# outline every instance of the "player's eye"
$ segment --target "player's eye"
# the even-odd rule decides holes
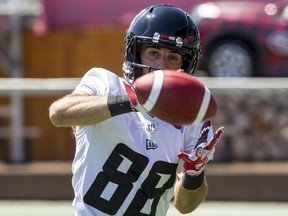
[[[177,63],[182,62],[183,58],[182,59],[182,55],[178,54],[171,54],[173,55],[169,55],[169,61],[173,63]]]
[[[169,60],[172,61],[178,61],[180,59],[176,56],[169,56]]]
[[[150,49],[148,53],[150,56],[154,57],[158,57],[160,55],[158,50],[154,49]]]

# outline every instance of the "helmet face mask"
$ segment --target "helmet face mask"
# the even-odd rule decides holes
[[[125,57],[125,61],[123,65],[123,72],[126,80],[132,83],[136,79],[143,74],[142,69],[147,67],[149,71],[153,70],[157,70],[157,68],[153,68],[149,66],[141,64],[140,53],[140,49],[143,44],[154,47],[165,48],[178,52],[184,57],[182,68],[187,73],[193,74],[200,55],[200,38],[198,28],[190,16],[180,8],[168,5],[155,5],[143,10],[135,17],[126,33],[125,42],[126,46]]]

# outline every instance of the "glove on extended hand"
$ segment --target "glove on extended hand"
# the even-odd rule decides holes
[[[184,170],[187,175],[193,177],[200,175],[203,171],[208,161],[213,159],[213,154],[215,150],[215,146],[217,142],[218,142],[224,131],[224,127],[220,127],[216,132],[213,137],[210,141],[207,140],[208,134],[211,127],[211,120],[204,122],[200,133],[200,137],[197,142],[193,151],[189,154],[182,152],[179,153],[178,156],[180,159],[184,160]]]

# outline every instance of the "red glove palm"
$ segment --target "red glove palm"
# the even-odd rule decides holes
[[[211,121],[206,121],[203,125],[201,130],[200,137],[197,142],[195,147],[191,153],[189,154],[182,152],[178,153],[178,157],[184,161],[184,170],[186,174],[192,177],[195,177],[199,175],[204,169],[209,160],[213,160],[213,151],[214,153],[216,143],[218,142],[224,131],[224,127],[220,127],[216,132],[211,140],[210,139],[209,143],[207,139],[209,131],[211,127]]]

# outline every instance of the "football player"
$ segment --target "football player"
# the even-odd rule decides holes
[[[176,127],[153,116],[146,112],[136,100],[131,103],[131,95],[127,94],[127,88],[139,77],[146,73],[159,69],[165,69],[182,70],[193,75],[200,53],[200,41],[198,29],[192,18],[184,11],[178,7],[167,5],[154,5],[143,10],[135,17],[127,31],[125,39],[126,46],[125,61],[123,65],[124,79],[103,68],[93,68],[86,73],[72,94],[63,97],[53,103],[49,110],[50,119],[56,127],[72,127],[76,141],[76,149],[72,167],[73,176],[72,183],[75,194],[73,204],[77,216],[112,215],[152,215],[161,216],[166,215],[170,201],[174,198],[174,206],[182,213],[188,213],[194,210],[205,198],[207,192],[205,176],[205,166],[212,157],[216,145],[225,128],[218,129],[214,135],[210,120],[196,125],[184,125]]]

